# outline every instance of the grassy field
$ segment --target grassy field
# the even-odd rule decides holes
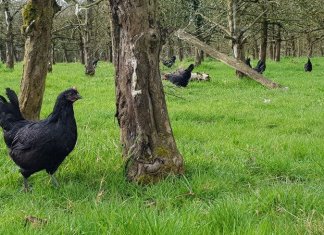
[[[75,115],[77,119],[79,138],[75,149],[60,167],[56,175],[60,185],[59,189],[53,188],[46,173],[42,171],[29,178],[34,191],[26,194],[21,192],[22,179],[15,164],[11,161],[1,136],[0,146],[0,234],[166,234],[324,234],[324,68],[324,58],[313,58],[314,71],[308,74],[303,71],[304,58],[293,59],[288,58],[279,63],[268,62],[265,76],[287,87],[287,89],[269,90],[249,79],[239,80],[235,78],[234,71],[217,61],[208,60],[200,67],[193,71],[206,71],[212,78],[211,82],[191,83],[186,89],[175,88],[165,81],[168,109],[177,144],[185,160],[185,177],[170,177],[156,185],[144,187],[125,182],[123,175],[123,164],[119,142],[119,130],[117,122],[114,118],[115,108],[113,70],[112,65],[100,62],[95,77],[86,77],[80,64],[58,64],[54,66],[53,73],[48,75],[42,113],[44,119],[51,111],[58,93],[75,85],[84,98],[75,104]],[[18,91],[20,82],[22,65],[18,64],[13,72],[0,67],[0,94],[4,93],[4,87],[10,87]],[[27,216],[34,216],[47,222],[24,223]],[[186,67],[191,61],[186,61],[176,66]]]

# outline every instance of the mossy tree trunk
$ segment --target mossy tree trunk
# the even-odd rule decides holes
[[[51,31],[54,14],[59,10],[59,6],[57,5],[55,0],[28,0],[23,9],[23,25],[22,30],[26,37],[23,74],[21,85],[21,93],[19,98],[21,110],[25,118],[33,120],[39,119],[40,112],[45,88],[45,81],[47,73],[48,59],[51,40]]]
[[[144,184],[156,182],[170,174],[181,174],[183,171],[183,159],[177,148],[173,135],[169,120],[160,74],[159,65],[159,58],[161,47],[161,41],[160,32],[157,22],[157,0],[133,0],[121,1],[109,0],[112,13],[112,33],[114,53],[113,55],[116,74],[115,82],[116,88],[116,106],[117,110],[116,115],[120,128],[120,135],[123,148],[123,155],[126,160],[126,176],[128,180]]]

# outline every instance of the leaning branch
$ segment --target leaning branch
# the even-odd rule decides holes
[[[245,64],[243,62],[228,56],[227,55],[217,51],[216,50],[185,31],[180,29],[181,30],[176,31],[176,36],[177,36],[181,39],[191,44],[199,49],[203,50],[210,55],[215,58],[235,69],[240,71],[248,76],[252,79],[259,83],[268,88],[278,88],[282,87],[281,85],[270,80],[266,78],[262,75],[258,73]]]

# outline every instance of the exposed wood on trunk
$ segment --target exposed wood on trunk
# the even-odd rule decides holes
[[[240,71],[261,84],[269,88],[278,88],[282,86],[266,78],[252,69],[241,61],[230,57],[226,55],[215,50],[215,49],[208,45],[202,42],[192,35],[182,30],[177,30],[176,34],[179,38],[184,40],[198,48],[200,48],[210,55],[211,56],[219,60],[233,68]]]
[[[48,56],[51,40],[51,32],[54,13],[60,10],[55,0],[29,0],[24,7],[23,12],[24,23],[22,30],[27,38],[25,44],[24,66],[21,84],[21,93],[19,98],[21,110],[25,118],[35,120],[39,118],[45,87],[45,80],[47,72]]]
[[[170,174],[181,174],[183,171],[183,159],[177,148],[173,135],[169,120],[159,68],[159,59],[161,47],[161,37],[156,18],[158,14],[157,9],[157,0],[145,0],[139,1],[135,0],[121,1],[109,0],[112,14],[112,34],[114,51],[113,55],[116,75],[115,79],[116,91],[116,106],[117,110],[116,115],[120,128],[120,136],[123,149],[123,155],[126,160],[126,176],[128,180],[146,184],[147,183],[156,182]]]

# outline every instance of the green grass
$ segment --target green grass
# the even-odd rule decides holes
[[[265,76],[289,88],[270,90],[248,79],[240,80],[235,78],[233,70],[220,63],[209,59],[199,68],[194,70],[208,72],[212,78],[211,82],[190,83],[186,89],[175,88],[165,81],[169,115],[178,147],[185,158],[185,177],[170,177],[156,185],[144,187],[124,182],[118,124],[114,118],[115,108],[115,97],[112,65],[100,63],[95,77],[85,77],[81,64],[54,64],[53,74],[48,74],[42,112],[43,119],[50,113],[59,92],[75,85],[84,98],[75,104],[75,113],[78,125],[79,138],[75,149],[60,167],[56,175],[60,184],[60,189],[53,188],[46,173],[41,172],[29,177],[34,190],[27,194],[20,192],[22,180],[17,167],[10,159],[2,139],[0,145],[0,234],[189,234],[324,234],[324,111],[324,58],[313,58],[314,71],[308,74],[303,71],[304,58],[285,58],[281,63],[268,62]],[[4,94],[4,87],[10,87],[18,91],[23,66],[18,63],[14,71],[6,70],[3,65],[0,69],[0,93]],[[43,224],[24,223],[26,215],[48,220]],[[181,64],[177,63],[175,67],[186,67],[191,61],[186,61]]]

